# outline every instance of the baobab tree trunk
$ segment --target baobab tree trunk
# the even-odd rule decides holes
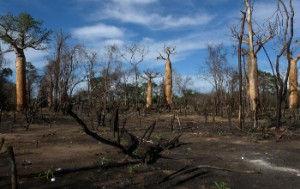
[[[147,93],[146,104],[146,108],[150,108],[152,104],[152,81],[150,77],[148,80],[147,89]]]
[[[248,70],[249,88],[249,93],[251,108],[254,118],[254,128],[257,128],[258,124],[257,123],[258,105],[259,101],[258,81],[258,77],[257,62],[257,58],[258,57],[254,56],[251,62],[250,70]]]
[[[16,110],[18,111],[22,111],[26,109],[27,108],[26,91],[26,59],[23,51],[22,51],[16,54]]]
[[[292,59],[290,64],[289,79],[289,109],[297,109],[298,107],[298,91],[297,87],[298,85],[297,78],[298,80],[297,65],[297,59]]]
[[[169,58],[166,60],[165,71],[165,86],[166,100],[168,107],[171,108],[172,106],[172,68],[170,59]]]

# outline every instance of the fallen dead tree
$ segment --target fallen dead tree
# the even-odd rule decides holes
[[[67,112],[67,114],[74,118],[77,122],[82,128],[85,133],[101,143],[114,147],[120,150],[125,154],[131,157],[142,161],[149,164],[154,162],[160,157],[159,154],[166,149],[170,149],[178,145],[181,134],[177,136],[170,140],[161,140],[157,142],[153,142],[149,140],[154,129],[156,124],[156,120],[151,124],[145,132],[141,138],[130,133],[126,130],[125,126],[126,120],[120,130],[119,125],[118,111],[117,108],[114,112],[114,115],[112,116],[111,125],[115,136],[117,136],[117,139],[111,139],[105,138],[90,130],[83,120],[78,117],[77,114],[72,111],[72,105],[69,105]]]

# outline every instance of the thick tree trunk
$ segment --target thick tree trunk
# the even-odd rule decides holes
[[[152,82],[150,77],[148,80],[147,89],[147,93],[146,104],[146,108],[150,108],[152,104]]]
[[[258,83],[258,76],[257,63],[257,59],[255,55],[253,59],[251,62],[251,68],[248,72],[249,82],[249,93],[251,108],[254,118],[254,128],[257,128],[258,126],[257,122],[258,106],[259,100]]]
[[[22,111],[26,109],[27,108],[26,91],[26,59],[23,51],[22,53],[18,53],[16,57],[16,110],[18,111]]]
[[[172,106],[172,68],[170,59],[169,58],[166,60],[165,71],[165,86],[166,100],[168,107],[171,108]]]
[[[297,63],[298,62],[294,59],[295,60],[291,60],[290,66],[289,79],[289,109],[297,109],[298,107],[298,91],[297,87],[298,83]]]

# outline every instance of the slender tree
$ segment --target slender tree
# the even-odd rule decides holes
[[[242,129],[243,125],[243,111],[242,94],[242,86],[243,80],[242,82],[243,77],[242,68],[242,44],[244,32],[244,27],[245,23],[246,13],[244,12],[242,12],[242,21],[240,33],[238,39],[239,43],[238,44],[238,64],[239,82],[239,114],[238,118],[239,122],[239,128]]]
[[[46,49],[45,42],[47,42],[51,32],[47,29],[42,28],[43,21],[39,20],[35,20],[32,16],[27,13],[21,13],[17,16],[14,16],[11,12],[3,16],[0,16],[0,39],[5,43],[9,45],[9,48],[5,52],[10,52],[14,51],[16,55],[16,94],[17,98],[16,105],[16,110],[21,111],[27,108],[26,93],[26,58],[24,50],[28,48],[32,48],[36,50],[42,50]]]
[[[53,64],[54,65],[51,65],[54,76],[54,82],[53,80],[54,88],[53,102],[54,107],[53,107],[55,111],[58,111],[59,105],[59,100],[61,95],[60,92],[60,80],[61,76],[62,68],[61,62],[66,53],[68,44],[67,46],[68,39],[70,39],[70,36],[65,34],[61,31],[60,32],[56,32],[54,36],[54,44],[55,52],[53,61],[49,62]]]
[[[215,45],[209,45],[207,46],[208,52],[208,56],[205,62],[208,68],[207,72],[206,73],[208,77],[213,79],[208,81],[212,84],[212,85],[214,89],[214,115],[218,115],[221,113],[221,109],[222,105],[224,105],[225,88],[226,72],[227,72],[229,67],[228,64],[227,57],[227,53],[226,49],[223,44],[219,44]]]
[[[89,109],[91,110],[94,106],[93,99],[95,96],[95,95],[93,91],[95,88],[94,86],[94,82],[92,82],[95,77],[96,68],[98,63],[97,59],[97,55],[98,56],[96,52],[89,52],[86,50],[83,51],[86,61],[84,61],[84,65],[83,65],[85,69],[87,82],[87,89],[89,101]]]
[[[46,86],[47,90],[47,105],[50,111],[52,109],[53,103],[53,69],[54,69],[53,67],[54,63],[50,61],[48,64],[47,66],[46,64],[45,71],[45,76],[44,74],[45,78],[47,87]]]

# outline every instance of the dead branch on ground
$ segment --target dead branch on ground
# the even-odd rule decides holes
[[[151,163],[155,162],[158,158],[160,153],[164,150],[173,148],[173,147],[177,146],[179,139],[181,135],[178,136],[166,142],[159,142],[155,144],[147,142],[149,139],[155,127],[156,122],[152,123],[148,128],[141,139],[138,137],[128,132],[124,127],[125,122],[124,120],[123,127],[120,134],[119,124],[117,123],[118,119],[118,111],[116,111],[112,121],[113,131],[117,132],[118,140],[113,140],[107,139],[102,137],[96,133],[91,131],[87,126],[72,110],[72,105],[69,105],[67,112],[67,114],[74,118],[79,124],[82,128],[85,133],[100,142],[104,144],[112,146],[117,148],[121,150],[125,154],[136,159],[141,160],[146,163]],[[120,142],[122,137],[127,141],[127,145],[122,145]]]

